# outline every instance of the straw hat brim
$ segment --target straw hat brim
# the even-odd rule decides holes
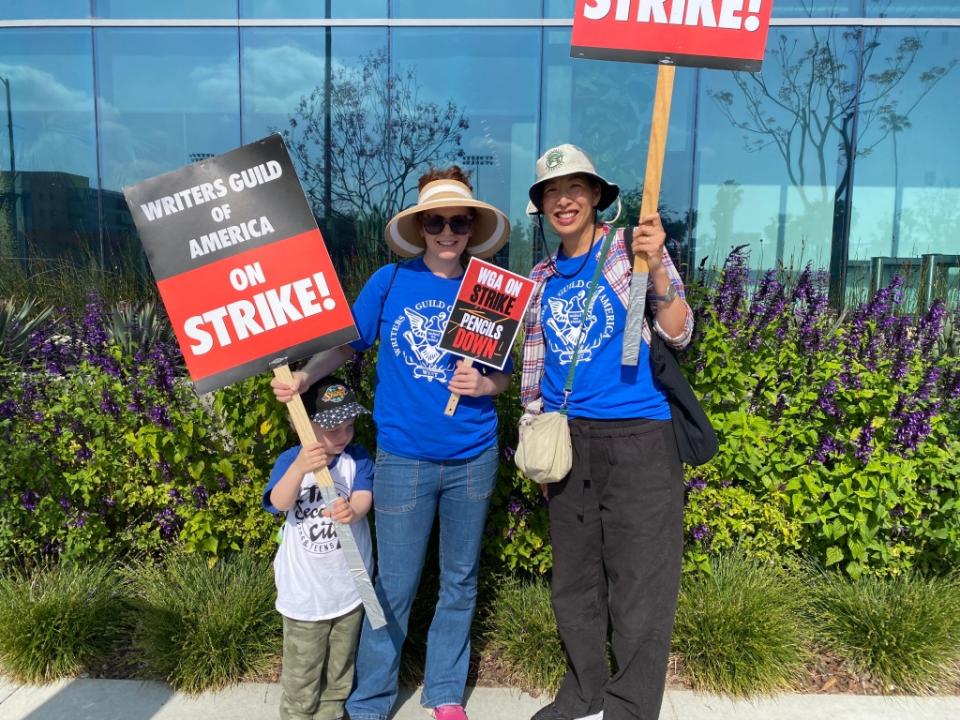
[[[430,200],[399,212],[390,220],[385,229],[385,240],[393,252],[402,257],[415,257],[423,254],[425,247],[416,215],[436,208],[465,207],[474,208],[475,214],[470,239],[467,246],[467,253],[482,259],[489,258],[505,245],[510,235],[510,222],[505,214],[490,204],[477,200],[459,197]]]

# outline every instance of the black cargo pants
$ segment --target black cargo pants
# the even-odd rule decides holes
[[[552,602],[569,665],[556,699],[558,709],[575,718],[604,710],[604,720],[657,720],[661,706],[680,578],[683,543],[682,517],[684,492],[682,471],[671,421],[633,420],[602,421],[575,419],[570,422],[574,462],[569,476],[548,488],[551,543],[553,548]],[[617,672],[610,676],[606,653],[609,626]]]

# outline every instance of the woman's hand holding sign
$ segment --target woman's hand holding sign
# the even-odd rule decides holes
[[[459,395],[473,397],[478,397],[486,395],[493,395],[497,393],[495,382],[490,377],[482,375],[477,368],[462,360],[458,360],[454,374],[449,384],[450,391]]]
[[[633,229],[632,248],[634,256],[643,257],[647,260],[650,273],[655,273],[662,265],[662,254],[666,238],[666,234],[658,213],[653,213],[640,219],[640,224]]]

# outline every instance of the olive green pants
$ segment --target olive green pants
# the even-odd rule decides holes
[[[294,620],[283,616],[283,651],[281,680],[282,692],[280,714],[281,720],[338,720],[344,716],[344,703],[352,687],[356,649],[364,610],[360,606],[348,614],[328,620],[312,622]]]

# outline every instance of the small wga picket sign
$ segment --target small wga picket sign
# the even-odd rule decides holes
[[[124,193],[196,391],[205,393],[268,370],[289,383],[292,379],[288,363],[355,340],[359,336],[348,303],[281,136],[275,134],[229,152],[125,188]],[[348,524],[335,528],[372,626],[386,624]],[[313,427],[298,396],[287,407],[303,445],[316,443]],[[325,502],[330,505],[337,498],[329,471],[325,468],[313,472]]]
[[[503,370],[507,364],[519,327],[532,296],[534,283],[529,279],[477,258],[471,258],[463,276],[453,308],[445,326],[439,347],[464,358],[464,363],[469,367],[476,361],[497,370]],[[453,415],[459,402],[458,393],[452,393],[445,409],[445,415]]]
[[[766,45],[773,0],[577,0],[571,43],[571,57],[659,64],[640,212],[640,219],[657,211],[675,71],[676,65],[753,72],[760,71]],[[636,256],[621,358],[622,365],[636,366],[639,358],[648,284],[647,258]]]

